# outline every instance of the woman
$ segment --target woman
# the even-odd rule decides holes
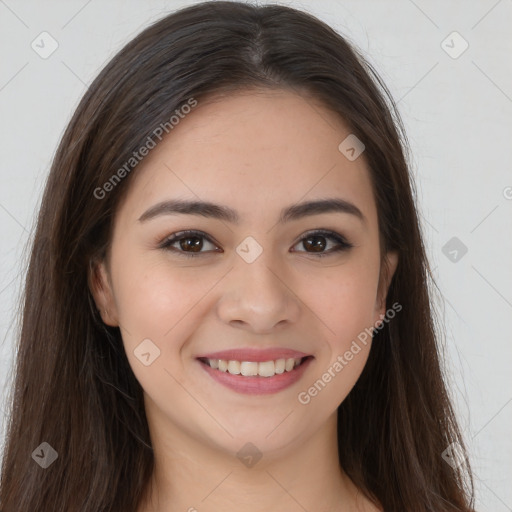
[[[186,8],[162,19],[133,39],[101,72],[81,101],[60,143],[44,193],[28,273],[11,414],[3,462],[0,502],[1,512],[56,511],[271,510],[448,512],[473,510],[472,476],[442,374],[428,288],[430,274],[414,205],[413,186],[405,158],[406,139],[391,97],[374,71],[341,36],[312,16],[286,7],[212,1]]]

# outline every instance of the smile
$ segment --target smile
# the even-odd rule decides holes
[[[304,358],[285,358],[261,362],[256,362],[218,359],[200,359],[204,362],[209,364],[211,368],[234,375],[269,377],[273,377],[274,375],[292,371],[295,367],[299,366]]]
[[[201,365],[214,380],[227,387],[239,393],[252,394],[266,394],[278,392],[290,386],[300,379],[309,364],[314,359],[313,355],[300,358],[285,358],[259,362],[201,358],[197,359]]]

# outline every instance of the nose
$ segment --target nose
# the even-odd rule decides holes
[[[285,272],[282,266],[277,266],[264,256],[265,252],[255,261],[251,263],[247,263],[240,258],[235,264],[224,283],[223,293],[218,302],[217,311],[219,318],[225,323],[235,327],[263,334],[269,333],[298,321],[302,304],[293,290],[293,283],[289,273]]]

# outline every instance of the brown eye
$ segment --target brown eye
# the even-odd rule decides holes
[[[320,252],[324,251],[327,245],[326,237],[319,235],[313,235],[315,236],[310,236],[304,239],[303,240],[303,244],[304,248],[309,249],[315,252]]]
[[[172,235],[162,242],[159,248],[175,252],[175,253],[186,256],[191,256],[208,253],[218,248],[209,238],[207,235],[201,232],[193,231],[183,231]],[[212,249],[202,250],[206,244],[210,244],[211,248]]]
[[[297,252],[302,252],[311,253],[317,256],[326,256],[341,251],[345,251],[353,247],[353,245],[345,240],[342,236],[334,232],[321,230],[306,234],[299,242],[305,250],[306,251],[294,251]],[[334,247],[329,243],[334,241]]]
[[[203,246],[203,242],[201,237],[189,237],[185,238],[182,238],[178,240],[180,248],[185,251],[187,251],[190,249],[191,252],[200,252]]]

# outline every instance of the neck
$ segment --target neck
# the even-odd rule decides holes
[[[353,511],[357,489],[339,466],[337,443],[337,418],[335,412],[320,430],[296,445],[284,447],[278,452],[266,453],[253,465],[246,465],[237,457],[209,445],[202,440],[192,438],[184,431],[172,426],[157,432],[150,427],[155,459],[155,466],[145,502],[138,512],[162,512],[172,510],[181,510],[191,512],[204,510],[228,512],[235,511],[254,512],[264,510],[278,510]]]

